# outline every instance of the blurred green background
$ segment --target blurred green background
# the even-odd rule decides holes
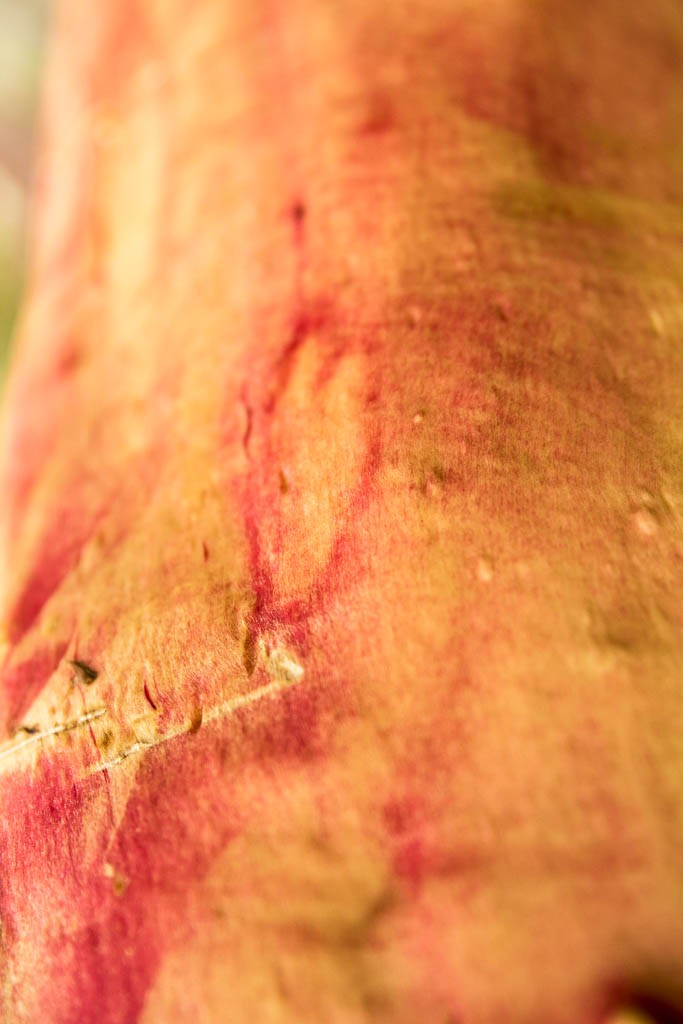
[[[36,112],[40,83],[48,5],[46,0],[0,0],[0,389],[4,378],[10,341],[21,294],[24,271],[27,214],[33,164]]]

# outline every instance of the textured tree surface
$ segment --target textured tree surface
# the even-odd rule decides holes
[[[2,423],[2,655],[0,679],[0,1020],[9,1024],[593,1024],[640,997],[664,1020],[675,1020],[683,975],[683,10],[677,0],[98,0],[64,0],[58,14],[46,96],[31,275]]]

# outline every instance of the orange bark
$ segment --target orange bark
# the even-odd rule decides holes
[[[683,267],[683,14],[678,4],[574,0],[345,1],[108,0],[92,5],[63,1],[48,84],[31,281],[3,421],[4,654],[0,679],[0,1008],[7,1024],[218,1024],[408,1024],[420,1019],[441,1024],[590,1024],[633,1000],[670,1021],[683,1000],[683,372],[681,278]]]

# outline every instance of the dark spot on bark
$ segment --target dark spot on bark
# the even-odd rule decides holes
[[[82,354],[78,346],[75,342],[70,342],[63,350],[60,354],[57,363],[57,376],[62,379],[71,376],[78,368],[82,360]]]
[[[114,890],[116,895],[121,896],[125,891],[127,887],[127,881],[122,878],[118,877],[114,879]]]
[[[610,986],[603,1009],[603,1016],[607,1018],[619,1011],[627,1011],[640,1016],[653,1024],[683,1024],[683,986],[677,964],[673,955],[667,960],[666,949],[660,953],[661,959],[659,966],[647,966],[626,981],[620,981]]]
[[[387,95],[379,94],[372,97],[365,118],[362,122],[360,128],[360,136],[381,136],[393,129],[395,124],[395,114],[393,105]]]
[[[143,688],[144,695],[149,705],[156,711],[158,710],[158,706],[152,697],[148,685],[145,681]]]
[[[248,676],[251,677],[255,670],[258,656],[256,639],[254,631],[247,627],[243,645],[242,660]]]
[[[242,395],[242,403],[245,415],[245,426],[242,438],[242,446],[246,454],[249,455],[249,446],[253,429],[253,422],[254,416],[253,409],[247,399],[245,391]]]
[[[14,735],[18,735],[19,733],[23,733],[29,735],[34,735],[40,732],[40,727],[36,725],[29,725],[23,724],[14,729]]]
[[[306,208],[303,202],[298,200],[292,204],[291,211],[291,217],[295,227],[299,228],[305,220],[306,216]]]
[[[106,751],[110,747],[114,737],[110,730],[104,730],[100,736],[99,743],[99,748]]]
[[[301,200],[297,200],[290,206],[290,216],[293,233],[293,243],[299,265],[297,274],[300,287],[300,278],[304,256],[305,242],[305,224],[307,212],[305,204]]]
[[[90,685],[95,682],[98,677],[98,672],[89,665],[81,660],[75,659],[68,662],[75,670],[74,676],[75,680],[86,685]]]
[[[655,1024],[683,1024],[683,1003],[678,1002],[675,1004],[664,997],[646,995],[634,999],[628,1004],[630,1008],[644,1015]]]

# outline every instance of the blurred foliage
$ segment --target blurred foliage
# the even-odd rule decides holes
[[[24,272],[27,205],[32,173],[37,99],[42,63],[47,7],[47,0],[0,0],[0,384],[4,376],[9,345],[20,299]]]

